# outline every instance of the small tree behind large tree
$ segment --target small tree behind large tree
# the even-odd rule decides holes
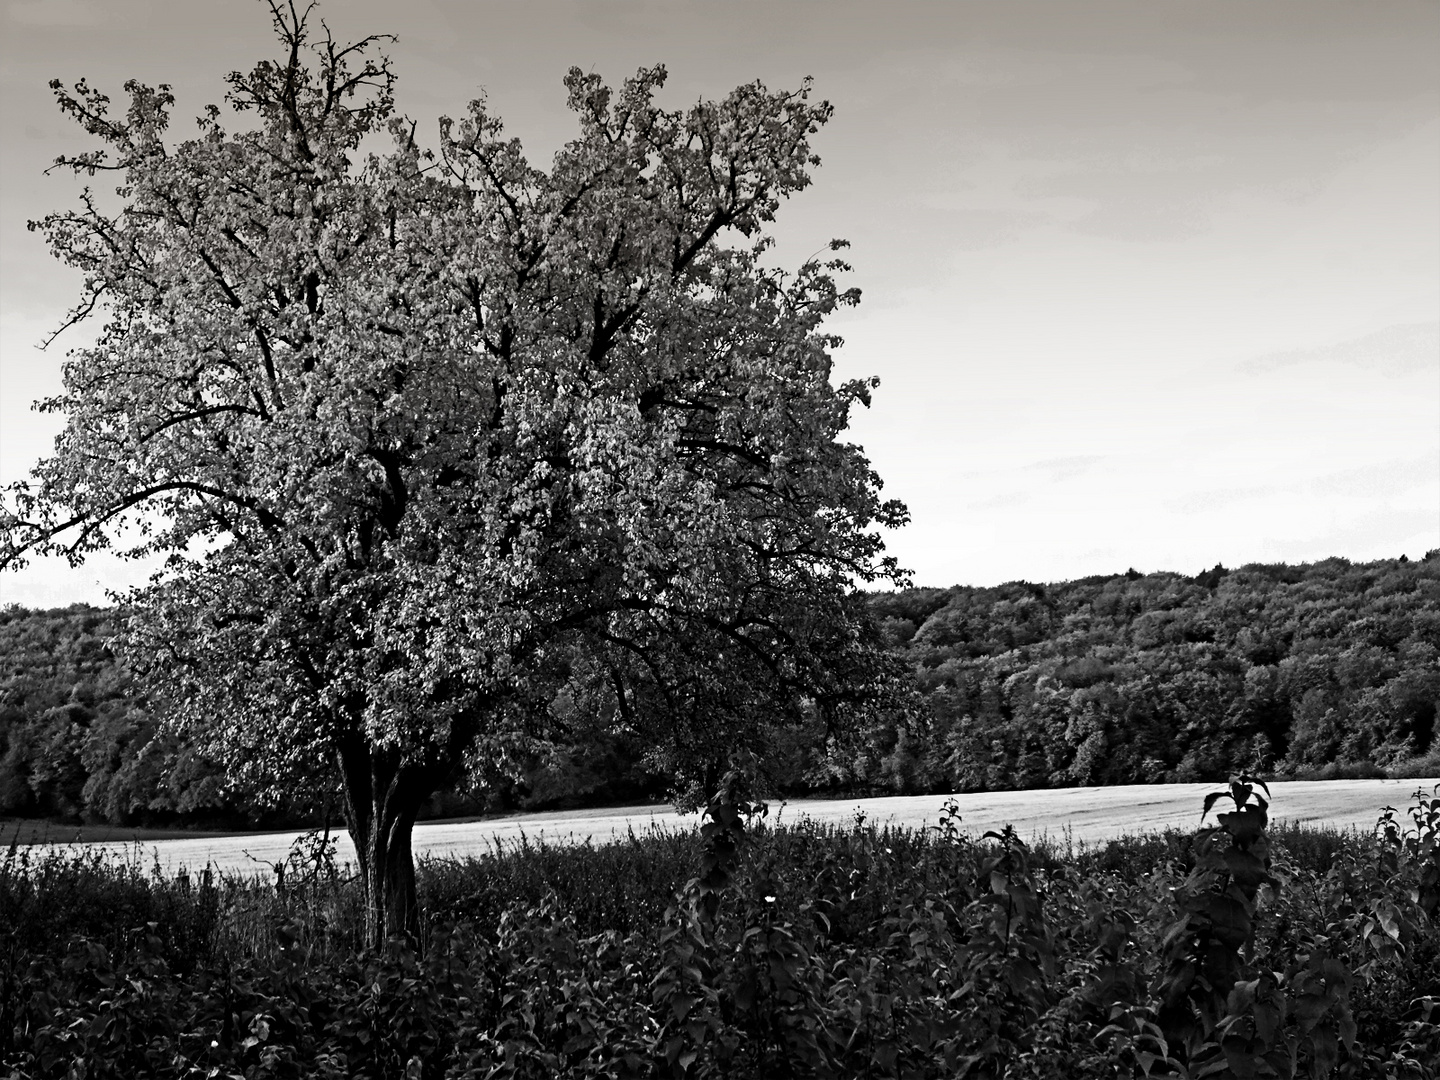
[[[426,798],[467,769],[497,768],[558,699],[645,732],[672,769],[701,778],[735,749],[756,748],[767,723],[817,710],[833,718],[884,700],[893,669],[867,630],[853,583],[900,578],[874,529],[904,522],[858,448],[840,441],[851,407],[867,400],[873,380],[833,386],[824,316],[858,298],[833,283],[836,260],[781,273],[760,261],[779,201],[809,184],[810,138],[830,115],[829,105],[754,84],[680,112],[655,104],[664,69],[643,70],[616,92],[576,69],[565,79],[580,131],[546,171],[534,168],[478,100],[427,152],[393,110],[393,74],[374,37],[347,46],[313,30],[310,13],[270,0],[282,57],[229,77],[228,105],[255,122],[232,132],[210,106],[193,140],[167,141],[170,91],[129,82],[123,118],[90,86],[54,84],[59,102],[101,145],[60,165],[120,176],[118,211],[86,191],[81,207],[37,222],[56,255],[86,275],[74,321],[103,312],[99,342],[68,357],[62,395],[43,406],[68,418],[53,454],[9,494],[4,561],[61,550],[75,561],[122,538],[132,554],[171,553],[167,572],[132,598],[131,649],[156,685],[170,684],[173,713],[229,763],[236,779],[276,789],[337,776],[366,891],[372,941],[415,926],[411,829]]]

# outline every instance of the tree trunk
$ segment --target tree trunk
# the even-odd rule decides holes
[[[364,904],[366,943],[371,949],[380,949],[391,937],[404,936],[417,946],[420,942],[417,898],[411,842],[412,832],[420,807],[434,790],[433,771],[401,765],[398,753],[370,748],[359,738],[338,749],[337,757],[343,780],[348,829],[356,851]]]

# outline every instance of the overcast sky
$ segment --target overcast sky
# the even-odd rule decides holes
[[[773,88],[793,87],[808,73],[837,112],[814,144],[824,161],[811,188],[781,208],[779,258],[795,265],[836,237],[848,237],[862,306],[837,318],[837,378],[876,374],[883,384],[853,432],[914,522],[887,542],[922,585],[1049,581],[1135,569],[1196,572],[1214,564],[1419,556],[1440,545],[1440,3],[948,2],[535,0],[328,0],[319,9],[339,39],[391,31],[400,105],[432,138],[438,115],[459,115],[480,89],[540,165],[572,130],[560,78],[574,64],[617,81],[657,61],[672,73],[663,99],[676,107],[758,78]],[[53,105],[47,81],[84,77],[119,100],[127,77],[174,85],[178,131],[223,91],[222,74],[274,53],[266,9],[238,0],[0,0],[0,483],[17,480],[48,447],[60,420],[28,411],[31,399],[57,392],[64,349],[86,343],[84,333],[35,350],[78,294],[78,276],[53,262],[24,222],[72,203],[76,182],[42,172],[54,155],[85,145]],[[90,600],[145,578],[145,568],[98,558],[77,571],[46,562],[0,577],[0,601],[39,606]]]

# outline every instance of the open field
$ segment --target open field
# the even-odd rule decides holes
[[[106,843],[129,844],[135,842],[148,843],[171,840],[188,840],[231,835],[223,832],[199,830],[130,828],[105,824],[64,824],[41,819],[11,818],[0,818],[0,846],[41,844]]]
[[[1078,843],[1097,843],[1129,833],[1198,827],[1201,799],[1219,785],[1201,784],[1143,785],[841,800],[800,800],[771,806],[771,820],[793,821],[806,816],[820,822],[850,822],[860,811],[872,823],[921,826],[938,822],[943,805],[952,798],[959,807],[964,831],[979,833],[1012,823],[1022,838],[1068,836]],[[483,820],[421,824],[413,831],[416,857],[465,857],[501,844],[517,844],[522,837],[556,843],[600,843],[653,828],[686,829],[696,827],[697,815],[679,815],[669,806],[643,806],[528,814]],[[1274,819],[1338,828],[1371,829],[1384,806],[1404,807],[1417,787],[1432,788],[1440,779],[1346,780],[1272,783]],[[262,872],[283,859],[298,832],[189,836],[165,838],[135,834],[85,838],[93,843],[148,864],[155,857],[167,868],[212,866],[223,872]],[[354,860],[353,848],[342,830],[338,838],[337,860]],[[76,832],[60,829],[36,840],[58,841]]]

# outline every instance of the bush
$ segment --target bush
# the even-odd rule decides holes
[[[203,887],[76,855],[11,853],[0,876],[8,928],[0,980],[0,1073],[26,1078],[75,1076],[624,1077],[953,1077],[990,1078],[1314,1076],[1427,1080],[1440,1059],[1440,852],[1440,800],[1420,790],[1406,811],[1387,810],[1373,836],[1292,827],[1270,832],[1264,785],[1239,778],[1212,798],[1224,811],[1198,833],[1132,837],[1089,850],[1029,849],[1009,830],[970,838],[952,807],[928,830],[762,823],[737,799],[713,804],[700,834],[655,831],[598,847],[560,848],[530,841],[471,860],[421,863],[425,938],[417,952],[397,942],[378,953],[360,950],[354,883],[335,872],[320,842],[299,848],[281,889],[256,879],[229,879]],[[94,912],[114,902],[123,922],[103,925]]]

